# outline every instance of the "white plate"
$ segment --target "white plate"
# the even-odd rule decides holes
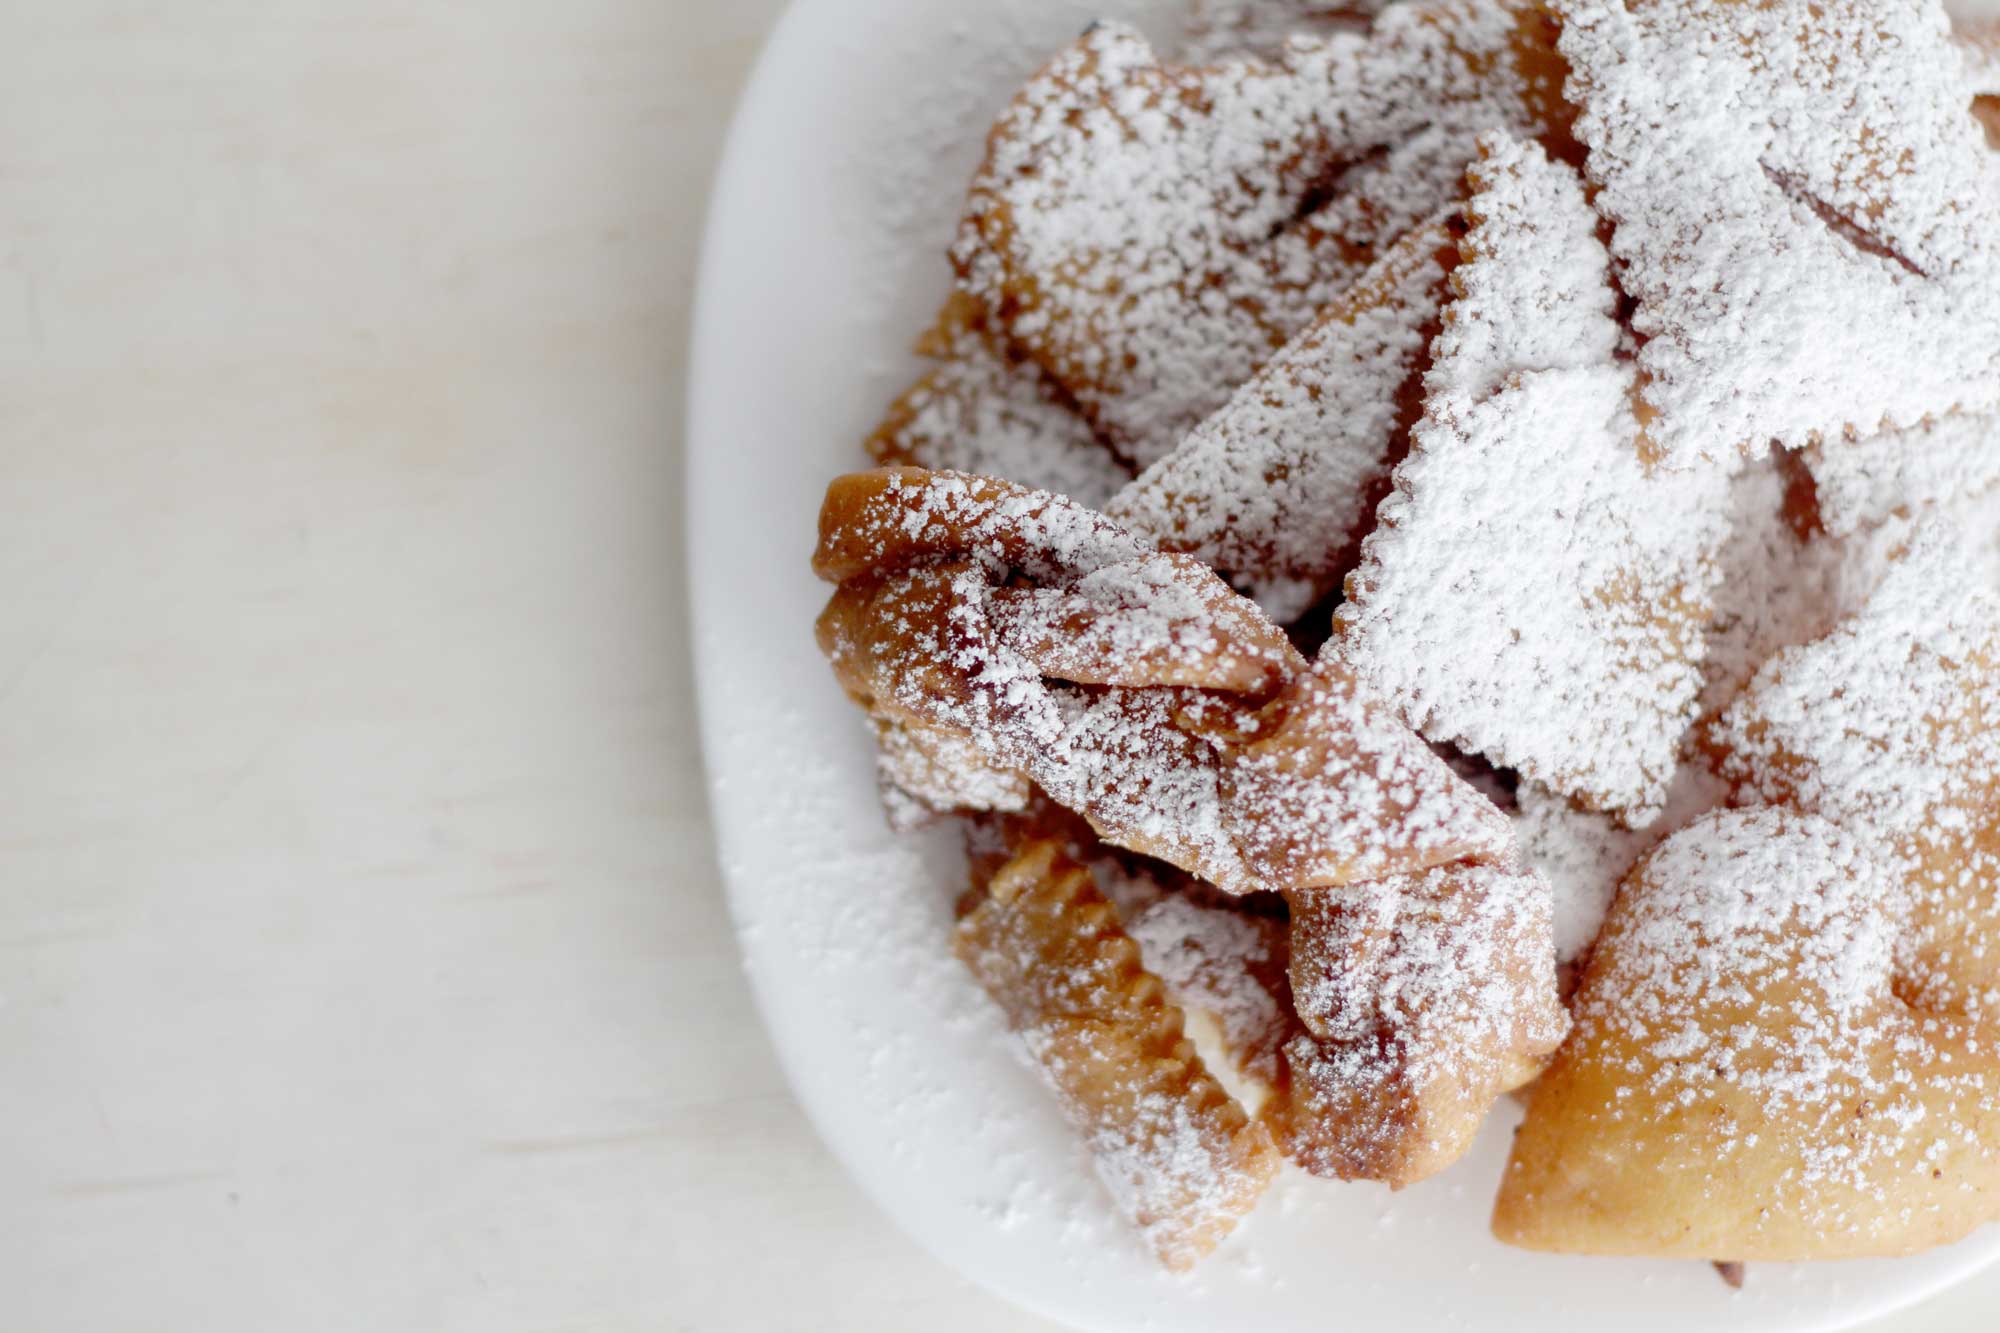
[[[781,22],[741,103],[709,217],[695,329],[688,496],[701,715],[721,857],[748,967],[770,1030],[799,1097],[828,1143],[878,1203],[924,1246],[980,1283],[1043,1314],[1092,1330],[1454,1328],[1546,1330],[1552,1313],[1571,1326],[1648,1330],[1819,1330],[1874,1318],[1962,1278],[2000,1254],[2000,1230],[1914,1260],[1753,1267],[1747,1290],[1733,1296],[1704,1265],[1554,1258],[1504,1249],[1488,1237],[1485,1220],[1514,1116],[1497,1114],[1470,1156],[1441,1177],[1403,1193],[1287,1176],[1239,1233],[1189,1279],[1164,1276],[1107,1210],[1078,1144],[946,948],[950,906],[962,873],[948,844],[890,836],[875,803],[869,741],[814,648],[810,625],[827,592],[807,571],[819,497],[831,476],[865,465],[858,443],[915,364],[905,349],[946,288],[945,244],[985,126],[1012,88],[1093,16],[1156,18],[1177,6],[1140,0],[803,0]]]

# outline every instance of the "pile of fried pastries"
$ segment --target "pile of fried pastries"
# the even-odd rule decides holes
[[[971,867],[954,947],[1061,1099],[1114,1202],[1167,1267],[1194,1265],[1252,1208],[1286,1159],[1319,1176],[1410,1186],[1451,1166],[1509,1092],[1526,1104],[1492,1217],[1500,1240],[1535,1250],[1734,1261],[1901,1255],[1956,1240],[2000,1213],[2000,35],[1929,0],[1244,0],[1198,4],[1176,48],[1104,22],[1051,56],[994,123],[950,252],[956,285],[919,347],[926,367],[866,443],[877,466],[831,484],[813,566],[834,588],[818,642],[874,732],[891,822],[959,821]]]

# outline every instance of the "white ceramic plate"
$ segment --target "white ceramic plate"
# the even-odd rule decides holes
[[[1288,1175],[1237,1235],[1190,1279],[1163,1275],[1107,1209],[1077,1143],[947,950],[949,908],[963,873],[949,844],[889,835],[876,805],[868,738],[813,646],[810,624],[827,593],[806,568],[820,496],[830,477],[866,464],[857,444],[915,365],[906,349],[947,286],[943,251],[986,124],[1013,87],[1093,16],[1162,22],[1178,5],[1134,0],[802,0],[780,24],[742,101],[713,202],[698,296],[689,451],[690,551],[702,717],[721,855],[747,964],[769,1027],[798,1095],[833,1150],[884,1209],[940,1258],[1021,1305],[1089,1330],[1404,1328],[1546,1329],[1550,1321],[1630,1330],[1824,1330],[1867,1320],[1958,1280],[2000,1254],[2000,1231],[1909,1261],[1754,1267],[1746,1291],[1732,1295],[1705,1265],[1554,1258],[1504,1249],[1487,1236],[1486,1219],[1514,1114],[1495,1114],[1474,1152],[1442,1177],[1402,1193]]]

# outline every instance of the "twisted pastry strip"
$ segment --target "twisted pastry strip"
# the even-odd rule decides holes
[[[989,767],[1023,773],[1058,803],[1085,816],[1107,842],[1163,859],[1230,892],[1344,883],[1494,852],[1507,842],[1506,820],[1330,660],[1309,670],[1281,632],[1192,557],[1159,553],[1105,518],[1061,498],[981,477],[884,469],[837,479],[828,492],[814,568],[840,586],[819,620],[819,639],[846,691],[875,717],[966,736]]]
[[[1182,1033],[1182,1013],[1165,999],[1162,983],[1141,966],[1138,946],[1119,928],[1113,907],[1097,892],[1087,871],[1064,858],[1054,841],[1028,841],[994,876],[959,924],[955,951],[1006,1014],[1089,1146],[1098,1174],[1123,1213],[1138,1227],[1161,1262],[1176,1271],[1191,1267],[1231,1231],[1275,1176],[1279,1157],[1268,1131],[1215,1081]]]

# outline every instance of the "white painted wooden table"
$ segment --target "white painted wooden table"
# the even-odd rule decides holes
[[[1030,1330],[1039,1326],[969,1287],[888,1227],[832,1164],[787,1096],[747,1001],[712,864],[688,680],[678,512],[686,308],[708,178],[731,102],[777,0],[489,0],[463,5],[0,0],[0,1034],[0,1328],[27,1330],[424,1330]],[[1989,1329],[2000,1275],[1892,1324],[1893,1329]]]

